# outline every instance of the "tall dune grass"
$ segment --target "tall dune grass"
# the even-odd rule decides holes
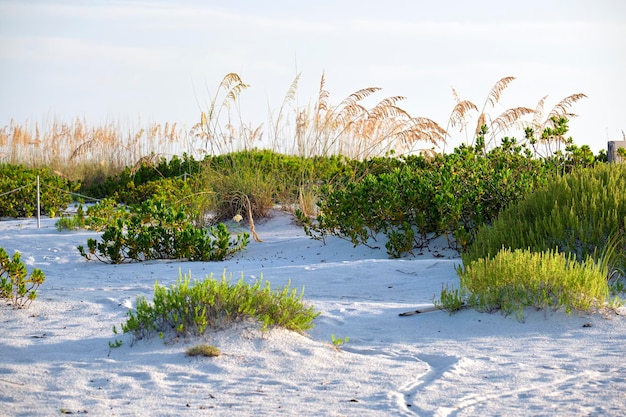
[[[569,110],[579,100],[586,98],[586,94],[578,93],[566,97],[554,105],[548,114],[544,116],[544,108],[547,95],[541,98],[534,109],[522,106],[509,108],[494,116],[490,113],[500,101],[506,89],[515,77],[508,76],[501,79],[491,88],[480,110],[476,104],[469,100],[462,100],[453,87],[452,92],[456,103],[450,115],[446,128],[446,132],[450,137],[458,129],[459,134],[464,133],[465,143],[475,145],[477,140],[482,137],[483,127],[486,127],[487,134],[483,146],[488,149],[497,146],[499,140],[508,133],[512,131],[518,131],[525,132],[524,140],[528,141],[535,149],[536,157],[543,152],[543,156],[548,156],[559,149],[568,140],[560,134],[548,134],[556,130],[559,120],[578,117]],[[474,120],[473,130],[471,120]]]
[[[335,105],[330,100],[330,93],[325,86],[325,75],[322,73],[317,100],[312,104],[286,112],[285,110],[295,97],[299,75],[291,84],[273,126],[273,138],[274,150],[307,157],[314,156],[342,155],[355,159],[366,159],[371,157],[384,155],[390,152],[403,153],[426,150],[446,142],[447,132],[434,121],[424,117],[414,117],[398,105],[406,98],[402,96],[394,96],[383,98],[370,108],[365,106],[364,101],[380,91],[380,87],[368,87],[357,90]],[[292,137],[292,141],[281,142],[279,137]],[[288,133],[280,129],[285,126],[292,126]],[[293,118],[290,122],[285,120],[290,116]]]
[[[585,94],[574,94],[561,101],[543,119],[544,96],[535,108],[513,107],[493,117],[489,112],[495,108],[503,93],[515,77],[504,77],[493,86],[481,107],[468,100],[462,100],[453,88],[455,104],[445,128],[429,118],[412,116],[400,106],[405,97],[393,96],[380,99],[370,108],[364,102],[373,100],[382,88],[370,87],[359,89],[334,105],[326,88],[325,75],[321,76],[318,94],[315,101],[305,106],[298,106],[296,100],[300,75],[293,80],[278,111],[269,117],[266,129],[247,123],[239,108],[242,93],[250,87],[237,73],[229,73],[221,81],[206,110],[201,112],[198,123],[188,131],[173,123],[126,126],[116,122],[108,122],[102,125],[92,125],[79,118],[71,121],[29,122],[20,123],[12,120],[0,130],[0,162],[32,166],[47,166],[70,179],[92,181],[116,173],[126,167],[185,153],[196,158],[258,148],[268,148],[276,152],[306,157],[340,155],[355,159],[366,159],[387,154],[432,153],[443,148],[450,137],[465,132],[466,142],[474,144],[478,138],[487,137],[485,148],[496,146],[499,139],[510,129],[526,129],[526,139],[531,140],[536,147],[543,146],[550,150],[564,141],[555,124],[559,118],[576,116],[568,110],[577,101],[584,98]],[[489,135],[483,135],[485,125]]]
[[[93,179],[117,173],[127,166],[131,166],[151,155],[169,156],[185,152],[186,135],[175,123],[162,125],[153,123],[143,127],[133,128],[112,122],[101,125],[91,125],[79,118],[69,122],[61,121],[56,119],[51,122],[37,122],[33,124],[27,121],[22,124],[12,120],[0,130],[0,163],[20,164],[30,167],[48,166],[62,176],[75,180]]]

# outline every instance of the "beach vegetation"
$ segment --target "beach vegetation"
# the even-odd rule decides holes
[[[568,314],[573,311],[593,312],[603,309],[609,295],[609,287],[607,281],[608,265],[596,262],[590,255],[581,262],[572,255],[555,250],[541,251],[501,249],[494,257],[475,260],[457,267],[457,272],[460,278],[460,289],[443,288],[439,304],[452,312],[458,310],[458,306],[462,303],[483,312],[499,311],[506,315],[514,314],[518,320],[524,321],[524,310],[529,307],[537,310],[550,311],[563,310]]]
[[[0,247],[0,299],[6,299],[13,308],[27,308],[37,297],[36,291],[45,280],[45,276],[41,269],[34,268],[29,276],[25,265],[21,260],[21,254],[16,251],[12,257],[9,256],[4,248]]]
[[[349,342],[349,337],[345,336],[347,337],[340,338],[342,337],[337,337],[333,334],[331,334],[331,342],[335,347],[339,347]]]
[[[257,320],[265,330],[274,327],[279,327],[298,332],[303,332],[313,327],[313,320],[320,314],[303,302],[303,290],[299,293],[288,284],[281,288],[273,289],[268,281],[261,278],[251,284],[246,282],[242,277],[236,281],[224,271],[220,279],[216,279],[212,274],[201,280],[192,279],[191,273],[185,274],[180,273],[176,283],[166,287],[156,283],[152,302],[141,296],[137,298],[135,309],[128,311],[126,321],[121,327],[124,333],[130,333],[137,339],[148,337],[156,333],[197,336],[204,334],[206,330],[221,328],[248,319]]]
[[[153,200],[149,199],[139,205],[129,207],[126,215],[117,219],[104,228],[100,240],[89,237],[86,248],[82,245],[77,246],[80,254],[88,260],[96,259],[101,261],[115,264],[132,261],[143,261],[157,259],[184,259],[192,261],[215,261],[222,260],[245,248],[248,244],[249,236],[246,232],[232,236],[223,222],[208,228],[196,227],[192,221],[195,213],[189,213],[186,207],[181,204],[171,204],[161,200]]]
[[[187,349],[185,353],[187,356],[191,356],[216,357],[221,355],[221,351],[216,346],[207,344],[198,344],[200,345],[195,345]]]
[[[45,167],[37,168],[29,168],[22,165],[16,165],[0,163],[0,217],[31,217],[37,214],[38,197],[37,192],[37,178],[39,178],[39,203],[40,213],[54,218],[74,200],[70,194],[79,188],[80,184],[62,177]]]
[[[480,227],[473,242],[462,255],[463,262],[468,263],[483,258],[493,257],[504,247],[508,249],[528,249],[538,252],[555,249],[561,252],[568,253],[581,262],[588,256],[598,257],[612,241],[616,244],[615,254],[626,253],[626,199],[623,194],[626,189],[626,164],[601,164],[592,168],[576,170],[570,174],[552,177],[544,186],[539,188],[517,204],[512,204],[505,208],[491,224]],[[625,269],[624,260],[618,256],[612,268]]]
[[[451,311],[456,311],[459,304],[465,303],[482,311],[500,310],[507,314],[515,313],[521,320],[525,306],[541,309],[563,309],[568,313],[573,310],[591,311],[622,303],[616,298],[624,289],[626,262],[626,201],[622,192],[626,187],[626,164],[602,164],[591,168],[577,169],[568,174],[553,176],[548,183],[517,203],[506,207],[491,224],[480,227],[472,244],[460,256],[464,263],[456,268],[460,279],[460,288],[443,288],[438,304]]]

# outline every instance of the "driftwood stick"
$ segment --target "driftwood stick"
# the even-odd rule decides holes
[[[402,313],[398,315],[402,317],[410,316],[423,313],[436,311],[441,310],[445,310],[445,308],[433,305],[428,307],[423,308]],[[467,308],[467,304],[464,304],[457,309],[459,310]]]
[[[401,313],[398,315],[402,317],[410,316],[423,313],[435,311],[440,310],[440,308],[435,306],[430,306],[432,307],[427,307],[419,309]]]

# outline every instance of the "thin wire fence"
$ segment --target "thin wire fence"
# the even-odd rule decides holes
[[[48,187],[56,191],[80,198],[80,199],[89,200],[97,203],[102,199],[95,198],[60,188],[50,185],[43,184],[44,187]],[[41,186],[39,176],[37,176],[35,183],[37,207],[36,213],[37,221],[37,227],[40,228],[41,226],[40,220],[41,218],[41,206],[40,202],[41,196]],[[33,186],[33,184],[27,184],[20,187],[7,191],[0,193],[0,197],[6,196],[24,189]]]

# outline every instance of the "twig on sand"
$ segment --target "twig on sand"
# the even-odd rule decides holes
[[[440,310],[440,308],[436,306],[432,306],[406,312],[401,313],[398,315],[402,317],[409,316],[429,312]]]
[[[423,313],[436,311],[440,310],[444,310],[445,308],[432,305],[434,306],[431,306],[419,309],[401,313],[400,312],[399,316],[403,317],[415,315]],[[467,306],[468,305],[464,304],[458,310],[463,309],[467,307]]]

